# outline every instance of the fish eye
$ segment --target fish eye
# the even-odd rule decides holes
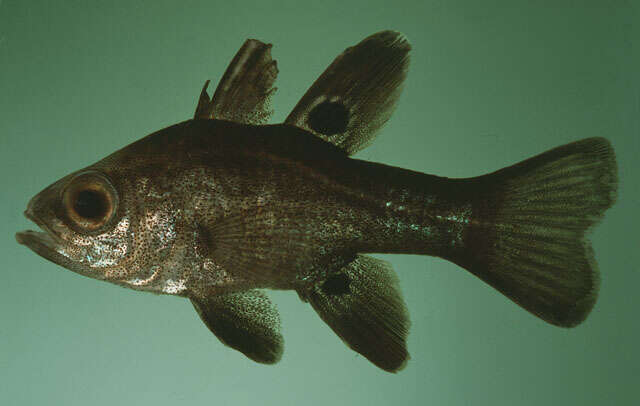
[[[82,231],[97,231],[107,224],[114,216],[116,212],[118,200],[115,189],[105,176],[97,172],[93,171],[79,174],[71,180],[64,190],[62,197],[62,204],[64,213],[71,226],[79,228]]]

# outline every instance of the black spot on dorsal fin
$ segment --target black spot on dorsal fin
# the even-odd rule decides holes
[[[349,121],[349,112],[345,105],[340,102],[336,102],[324,101],[316,106],[309,112],[307,121],[310,128],[317,133],[328,136],[342,133],[346,131]]]
[[[329,277],[321,286],[323,292],[328,295],[342,295],[346,294],[351,293],[350,284],[350,279],[346,274],[342,273],[338,273]]]

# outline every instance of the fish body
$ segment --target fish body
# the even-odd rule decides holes
[[[409,46],[403,35],[387,31],[372,36],[341,54],[310,89],[283,124],[265,125],[270,113],[268,102],[277,71],[267,45],[249,39],[234,59],[211,99],[203,88],[194,118],[160,130],[49,186],[30,201],[25,214],[44,230],[19,232],[16,239],[44,257],[79,274],[138,290],[189,297],[206,325],[224,343],[261,363],[278,362],[283,349],[278,312],[262,290],[267,289],[295,290],[349,346],[386,371],[399,371],[409,358],[405,343],[410,321],[391,265],[366,255],[370,253],[402,253],[440,256],[465,268],[538,317],[558,326],[575,326],[585,319],[596,301],[598,274],[585,233],[615,200],[616,166],[613,151],[606,139],[588,139],[563,146],[494,173],[466,179],[445,178],[349,157],[370,143],[395,106],[407,70]]]
[[[327,277],[330,272],[351,262],[357,253],[382,252],[438,255],[462,242],[459,229],[471,220],[471,205],[455,202],[442,186],[446,179],[376,163],[349,158],[342,150],[297,127],[286,125],[250,125],[218,120],[190,120],[156,132],[92,165],[61,180],[31,202],[27,211],[34,218],[40,207],[45,207],[76,177],[95,172],[107,177],[119,196],[116,232],[103,237],[104,245],[72,243],[67,250],[58,250],[63,256],[88,263],[92,269],[109,268],[99,277],[134,289],[188,296],[194,291],[217,294],[252,288],[301,289]],[[78,242],[87,237],[80,233],[75,237],[63,228],[60,232],[69,240]]]

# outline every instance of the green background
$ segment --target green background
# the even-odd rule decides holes
[[[1,182],[0,403],[4,405],[157,405],[182,404],[341,405],[345,404],[506,405],[628,405],[637,403],[640,353],[638,208],[640,104],[638,51],[640,18],[637,4],[625,1],[344,1],[89,1],[23,1],[0,2],[0,176]],[[14,241],[15,231],[34,227],[21,215],[29,198],[48,184],[153,131],[190,117],[205,78],[216,82],[243,41],[250,37],[273,43],[280,70],[274,122],[281,121],[311,83],[342,49],[383,28],[405,32],[414,47],[407,86],[395,114],[373,146],[357,154],[360,158],[451,177],[472,176],[492,171],[553,147],[585,137],[606,135],[616,148],[621,176],[619,200],[591,235],[602,274],[601,296],[590,318],[580,327],[566,331],[539,321],[466,272],[443,260],[414,256],[386,256],[398,272],[412,318],[409,346],[412,358],[405,370],[395,375],[382,372],[348,349],[293,292],[273,292],[281,312],[286,343],[284,357],[277,366],[262,366],[223,346],[202,324],[188,300],[135,292],[82,277],[45,261]]]

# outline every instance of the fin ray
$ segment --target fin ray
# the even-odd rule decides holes
[[[274,85],[278,72],[276,61],[272,60],[270,52],[272,45],[253,39],[248,39],[244,43],[231,62],[219,83],[211,100],[207,93],[208,80],[202,90],[194,118],[208,119],[212,118],[257,125],[267,123],[273,112],[270,106],[271,98],[276,89]]]
[[[497,172],[468,180],[476,191],[487,191],[471,197],[478,220],[465,232],[465,248],[447,255],[449,259],[467,269],[497,289],[531,313],[554,325],[570,327],[580,324],[588,315],[596,302],[599,284],[599,272],[587,234],[614,202],[617,188],[617,167],[612,147],[605,138],[590,138],[559,147]]]
[[[410,357],[405,346],[410,324],[407,310],[398,285],[398,279],[389,263],[369,256],[358,255],[337,274],[329,277],[339,279],[331,283],[331,289],[327,289],[327,281],[314,285],[310,291],[298,291],[301,297],[309,302],[319,315],[350,348],[364,356],[377,366],[389,372],[396,372],[402,369]]]
[[[390,31],[384,31],[369,36],[353,47],[347,49],[337,57],[307,91],[284,122],[304,129],[352,154],[366,147],[373,139],[378,131],[391,116],[402,89],[402,85],[408,71],[410,45],[401,33]]]
[[[204,298],[191,298],[193,305],[205,324],[220,340],[224,344],[243,353],[249,358],[259,363],[272,364],[280,360],[283,350],[283,340],[280,330],[280,320],[278,312],[275,306],[264,293],[258,290],[251,290],[246,292],[232,293]]]

